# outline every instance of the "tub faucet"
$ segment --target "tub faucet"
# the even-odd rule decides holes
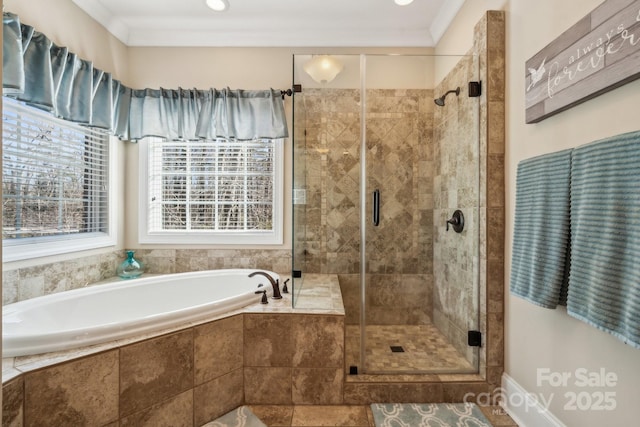
[[[273,290],[273,299],[282,299],[282,296],[280,292],[279,285],[279,280],[274,280],[272,276],[267,273],[263,271],[256,271],[252,273],[250,273],[248,277],[253,277],[256,275],[261,275],[267,278],[270,282],[272,286]]]

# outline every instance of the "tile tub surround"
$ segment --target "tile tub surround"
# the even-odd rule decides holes
[[[24,425],[47,425],[29,405],[36,401],[56,403],[56,407],[47,407],[46,412],[75,419],[118,420],[123,425],[140,425],[162,419],[171,419],[174,426],[195,419],[199,426],[241,405],[325,405],[348,404],[362,405],[383,401],[442,402],[460,402],[467,392],[481,393],[488,390],[488,383],[480,375],[373,375],[349,376],[344,373],[344,313],[340,299],[328,298],[331,304],[327,309],[318,308],[291,309],[289,293],[283,300],[270,302],[267,306],[256,304],[228,317],[185,328],[110,348],[94,346],[93,352],[73,352],[65,359],[59,354],[47,360],[45,356],[29,356],[13,361],[4,360],[4,415],[11,418],[5,425],[24,420]],[[337,276],[305,275],[308,298],[326,293],[326,289],[338,289]],[[78,395],[75,390],[94,390],[89,401]]]
[[[90,284],[115,276],[117,265],[126,258],[125,251],[112,251],[96,255],[88,256],[81,256],[74,259],[27,267],[11,268],[11,264],[3,263],[2,286],[3,291],[2,300],[3,305],[36,297],[84,287]]]
[[[228,341],[228,335],[242,329],[243,319],[241,314],[224,320],[236,324],[227,331],[210,331],[211,323],[162,336],[22,374],[3,386],[3,403],[12,402],[8,412],[15,415],[8,425],[42,426],[73,425],[107,425],[119,421],[121,425],[153,425],[152,420],[173,420],[172,425],[191,425],[192,420],[209,421],[243,403],[242,358],[224,360],[229,371],[222,374],[210,368],[221,353],[202,346],[211,340]],[[20,388],[24,390],[22,402],[17,395]],[[243,339],[236,333],[232,339]],[[223,351],[223,356],[229,356],[229,351]],[[17,389],[15,382],[23,386]],[[209,393],[214,388],[217,393]]]
[[[257,303],[223,318],[185,326],[143,337],[143,341],[124,340],[77,350],[3,360],[3,413],[10,418],[4,425],[64,425],[67,419],[74,424],[105,425],[118,421],[123,425],[139,425],[162,419],[173,419],[177,425],[203,424],[245,403],[292,404],[333,404],[342,402],[344,350],[344,314],[336,276],[307,275],[305,283],[308,295],[329,294],[325,307],[312,304],[312,308],[296,309],[291,308],[291,293],[280,301],[271,300],[267,306]]]
[[[127,257],[124,249],[101,254],[27,267],[12,268],[11,264],[3,264],[3,305],[40,296],[84,287],[106,279],[115,277],[117,266]],[[248,268],[269,270],[284,275],[290,274],[291,264],[291,250],[236,249],[232,250],[218,249],[135,249],[135,257],[144,262],[146,274],[167,274],[217,269],[238,268]]]

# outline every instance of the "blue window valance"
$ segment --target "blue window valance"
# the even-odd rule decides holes
[[[17,15],[4,12],[3,17],[3,94],[48,111],[58,117],[89,126],[107,129],[120,138],[135,141],[147,136],[186,140],[222,138],[242,140],[287,138],[288,134],[283,103],[279,91],[271,89],[258,91],[222,89],[131,89],[112,77],[110,73],[95,68],[91,62],[80,58],[65,47],[57,46],[43,34],[20,22]]]

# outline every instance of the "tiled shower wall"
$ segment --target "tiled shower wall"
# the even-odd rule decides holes
[[[379,227],[367,226],[368,298],[368,324],[422,324],[430,321],[432,289],[432,218],[433,160],[432,134],[433,92],[429,90],[394,90],[372,89],[366,92],[366,104],[368,189],[381,191],[381,219]],[[305,89],[302,102],[297,103],[296,128],[304,127],[305,143],[297,146],[297,150],[305,150],[306,155],[299,157],[295,182],[303,184],[306,190],[306,204],[295,206],[294,214],[306,221],[296,223],[294,250],[299,260],[295,261],[305,272],[339,274],[348,323],[359,323],[360,217],[360,125],[361,109],[360,90],[351,89]],[[367,195],[367,213],[371,210],[371,197]]]
[[[306,221],[299,224],[296,234],[297,239],[294,245],[297,255],[302,247],[303,253],[296,263],[307,273],[357,273],[359,268],[360,234],[359,217],[360,203],[359,199],[360,153],[360,95],[358,90],[340,89],[305,89],[298,105],[294,127],[304,133],[304,145],[297,144],[297,148],[304,150],[304,156],[294,165],[294,169],[305,172],[303,185],[306,192],[306,204],[297,206],[294,215],[304,213]],[[296,175],[296,187],[302,178]]]
[[[480,229],[481,256],[480,265],[480,330],[483,335],[483,342],[480,354],[480,374],[486,377],[486,381],[493,387],[500,387],[504,367],[504,287],[505,179],[505,39],[505,13],[501,11],[488,11],[474,29],[474,51],[480,57],[480,79],[483,83],[483,91],[486,95],[481,97],[480,144],[481,159],[480,164],[480,221],[483,225]]]
[[[505,15],[503,11],[488,11],[474,28],[474,46],[470,52],[479,60],[479,80],[482,84],[482,94],[480,98],[479,145],[479,215],[474,217],[478,222],[479,261],[473,265],[473,271],[478,268],[479,288],[479,329],[482,334],[482,343],[479,354],[479,372],[491,386],[499,388],[504,367],[504,270],[505,188],[504,167],[505,145]],[[453,290],[443,291],[438,281],[449,274],[447,270],[441,271],[436,266],[434,292],[434,319],[439,325],[442,332],[458,334],[448,337],[455,346],[467,342],[460,339],[460,329],[464,332],[463,323],[456,323],[455,318],[464,318],[452,311],[457,303],[452,306],[447,300],[458,292],[453,283]],[[468,72],[469,64],[460,63],[447,77],[447,86],[439,89],[448,90],[467,82],[460,73]],[[445,118],[455,124],[455,114],[467,114],[465,108],[451,113],[451,117]],[[446,133],[437,137],[445,142],[454,140]],[[445,257],[452,256],[459,251],[454,249],[439,255]],[[456,195],[462,203],[466,198],[458,190]],[[469,354],[469,348],[457,347],[464,354]],[[456,132],[457,126],[449,126],[447,132]],[[440,239],[442,233],[436,233],[435,239]],[[444,313],[442,307],[448,307],[449,313]],[[444,220],[433,213],[437,221]],[[438,240],[437,246],[443,242]]]
[[[73,289],[81,288],[99,281],[116,276],[116,268],[125,258],[125,251],[113,251],[107,253],[29,267],[3,270],[3,305],[35,297]],[[201,249],[141,249],[135,251],[135,257],[144,263],[146,273],[155,274],[166,274],[227,268],[265,269],[282,274],[290,274],[291,264],[291,251],[284,250],[239,249],[235,250]]]
[[[378,90],[367,90],[366,111],[367,175],[367,214],[372,212],[371,191],[380,189],[380,224],[375,228],[367,217],[366,247],[367,269],[367,325],[425,324],[431,320],[432,308],[433,265],[432,251],[433,247],[432,225],[433,211],[433,164],[434,156],[432,131],[433,105],[433,90]]]
[[[478,329],[479,219],[479,133],[478,117],[479,99],[468,97],[468,81],[478,81],[478,57],[470,55],[461,59],[458,63],[436,88],[435,92],[437,97],[450,90],[461,89],[460,95],[448,94],[443,107],[434,107],[435,170],[433,206],[434,230],[434,267],[433,322],[450,343],[473,364],[477,363],[477,352],[467,345],[467,331]],[[464,215],[464,230],[457,234],[452,228],[446,229],[446,221],[451,218],[455,210],[461,210]]]

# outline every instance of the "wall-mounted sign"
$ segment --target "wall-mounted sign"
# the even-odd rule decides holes
[[[629,82],[640,77],[640,0],[607,0],[549,44],[526,62],[525,102],[526,106],[526,123],[535,123]]]

